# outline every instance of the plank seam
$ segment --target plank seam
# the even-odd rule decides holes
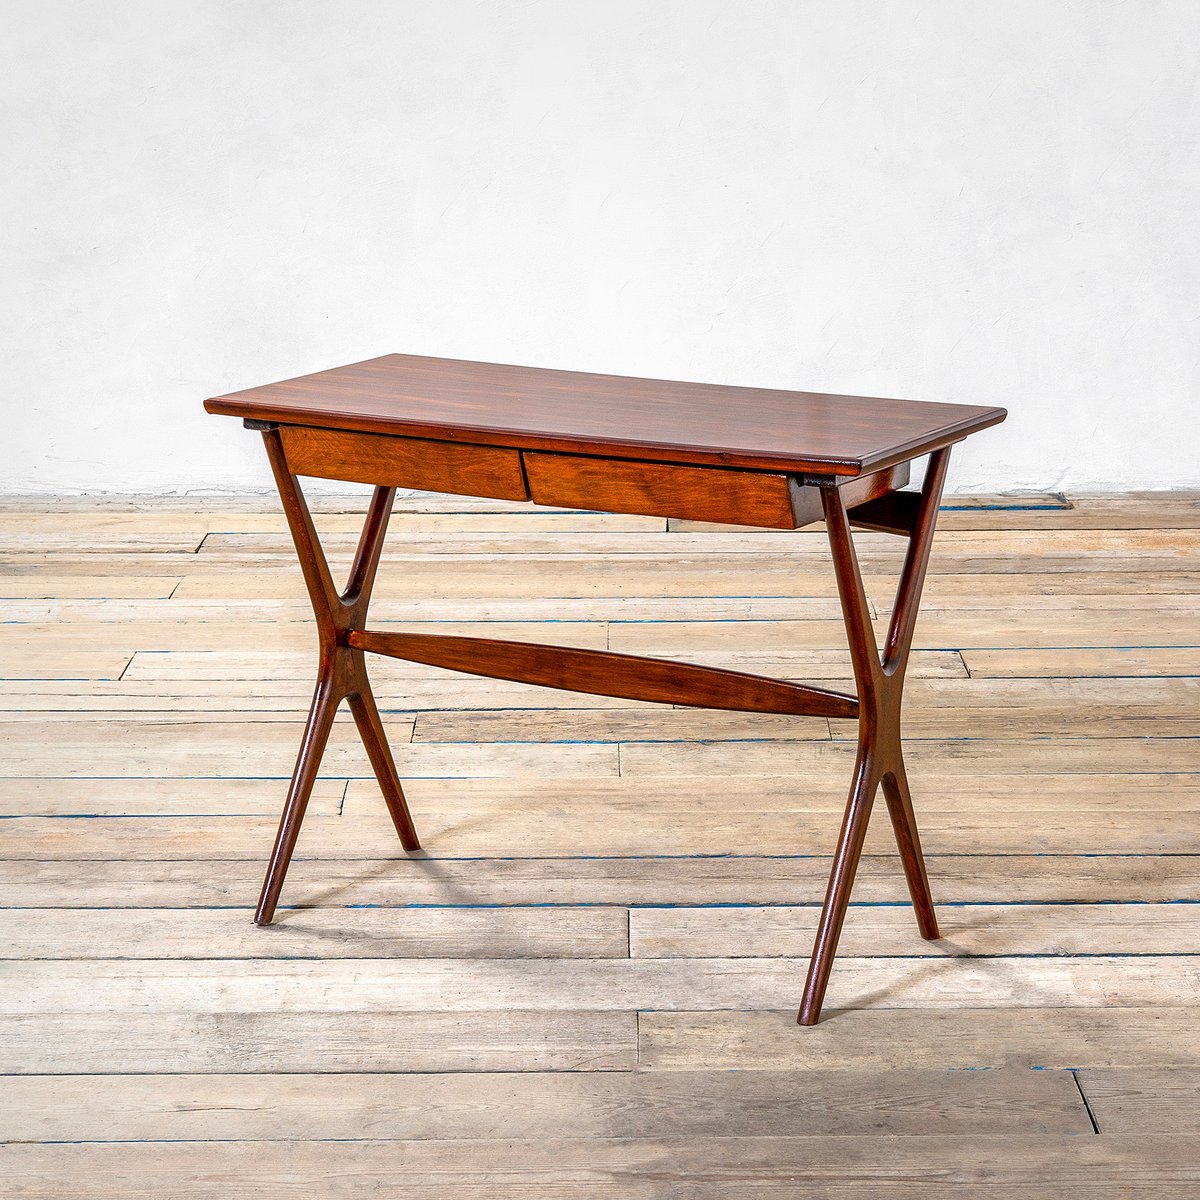
[[[1099,1135],[1101,1131],[1096,1117],[1080,1080],[1078,1070],[1072,1067],[1069,1072],[1074,1080],[1076,1086],[1090,1122],[1094,1134]]]

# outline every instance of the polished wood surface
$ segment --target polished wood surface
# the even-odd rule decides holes
[[[530,452],[521,454],[531,499],[537,504],[596,509],[607,512],[665,516],[678,519],[764,528],[798,529],[823,519],[822,487],[801,477],[759,472]],[[899,496],[911,477],[908,462],[838,482],[843,504],[850,509],[852,523],[859,524],[859,513],[868,519],[874,501]]]
[[[488,446],[466,446],[444,441],[395,437],[304,427],[280,426],[279,433],[290,470],[299,475],[393,487],[499,499],[524,500],[529,498],[519,452]]]
[[[347,640],[351,648],[487,677],[595,695],[732,711],[855,718],[860,708],[856,697],[847,694],[733,671],[641,656],[497,639],[351,630]]]
[[[595,509],[610,512],[669,517],[770,528],[792,529],[816,518],[815,489],[805,489],[794,478],[782,474],[531,452],[521,454],[532,500],[541,505]]]
[[[821,1024],[801,1032],[793,1022],[857,745],[856,723],[599,701],[375,657],[370,679],[425,851],[403,851],[348,713],[335,721],[275,924],[259,930],[250,919],[311,694],[315,630],[287,525],[274,496],[0,498],[0,972],[0,1120],[5,1194],[50,1200],[392,1194],[513,1197],[836,1195],[842,1200],[1189,1197],[1200,1162],[1195,1130],[1200,1066],[1200,656],[1200,496],[1164,493],[1127,497],[951,497],[943,503],[909,663],[903,718],[905,754],[944,939],[920,939],[881,795],[867,835]],[[504,503],[398,496],[369,615],[380,629],[618,648],[854,688],[825,531],[731,531]],[[877,643],[882,645],[906,546],[900,537],[855,535]],[[313,519],[335,567],[353,560],[366,503],[313,495]]]
[[[365,622],[395,494],[395,487],[376,486],[343,592],[336,589],[305,499],[288,464],[283,439],[277,429],[263,430],[263,440],[313,609],[318,635],[318,666],[314,693],[255,916],[258,925],[271,923],[337,711],[344,699],[349,705],[402,846],[409,852],[421,849],[370,685],[363,652],[347,643],[347,633]]]
[[[838,841],[797,1022],[809,1026],[818,1022],[866,833],[876,791],[883,786],[920,934],[927,941],[940,937],[908,787],[901,743],[901,710],[905,677],[938,511],[947,473],[949,452],[943,448],[930,457],[881,656],[875,638],[847,510],[837,488],[824,490],[825,514],[859,702],[859,736],[850,794]]]
[[[209,399],[207,411],[254,420],[530,449],[607,455],[613,457],[855,477],[900,462],[963,439],[1006,418],[1002,408],[653,380],[389,354],[369,361]]]

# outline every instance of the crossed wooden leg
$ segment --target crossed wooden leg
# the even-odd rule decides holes
[[[302,491],[288,466],[279,432],[272,426],[261,431],[313,608],[319,636],[318,676],[310,710],[255,917],[256,924],[265,925],[272,920],[308,802],[340,701],[347,700],[404,849],[413,852],[420,847],[367,675],[364,652],[349,645],[349,632],[363,628],[396,489],[378,486],[374,492],[344,593],[337,592]]]
[[[882,658],[876,643],[851,532],[852,519],[836,486],[822,489],[824,514],[831,546],[860,704],[858,746],[854,777],[836,849],[823,909],[820,917],[798,1020],[801,1025],[814,1025],[819,1017],[877,789],[883,787],[920,933],[925,940],[937,940],[939,934],[901,753],[900,721],[904,679],[950,453],[947,448],[932,454],[908,535],[908,546]]]
[[[561,678],[563,664],[586,668],[602,657],[607,668],[623,655],[493,642],[490,659],[465,665],[460,649],[479,655],[490,644],[476,639],[369,633],[364,623],[396,488],[376,487],[344,593],[338,594],[301,490],[289,467],[278,429],[269,425],[261,430],[313,608],[319,636],[318,678],[297,761],[255,917],[259,925],[271,922],[338,705],[347,699],[404,849],[414,851],[420,848],[368,680],[364,655],[367,650],[497,677],[544,683],[576,690],[649,699],[669,699],[709,707],[859,716],[859,735],[855,771],[818,928],[798,1021],[805,1026],[818,1022],[876,792],[882,785],[922,938],[933,940],[939,935],[905,773],[900,740],[900,716],[904,679],[948,461],[947,449],[932,453],[919,499],[900,492],[849,511],[838,487],[822,485],[822,499],[857,687],[857,697],[721,671],[722,683],[751,690],[734,702],[711,695],[713,670],[651,660],[623,661],[620,686]],[[852,525],[904,533],[908,546],[883,655],[878,651],[851,532]],[[634,689],[629,681],[634,664],[657,675]],[[532,659],[514,666],[511,656],[519,650]]]

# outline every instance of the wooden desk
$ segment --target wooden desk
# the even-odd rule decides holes
[[[259,925],[271,922],[336,709],[347,700],[405,850],[420,847],[367,677],[366,651],[495,678],[608,696],[721,709],[859,719],[858,753],[798,1019],[814,1025],[820,1012],[876,790],[882,785],[922,938],[939,935],[903,764],[899,723],[903,685],[951,445],[1006,418],[1005,409],[683,383],[392,355],[205,401],[208,412],[239,417],[263,437],[314,610],[319,641],[316,689],[255,918]],[[467,637],[370,631],[366,612],[397,487],[559,506],[789,529],[825,520],[857,684],[854,695],[732,671],[613,653]],[[296,476],[376,485],[345,591],[337,592]],[[851,532],[853,526],[907,538],[906,556],[882,656],[876,644]],[[913,458],[930,455],[920,492],[904,491]]]

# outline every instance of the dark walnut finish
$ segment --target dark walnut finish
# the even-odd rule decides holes
[[[532,452],[522,453],[531,498],[536,504],[678,518],[685,512],[690,519],[768,528],[796,529],[822,519],[820,490],[794,475]],[[909,482],[907,462],[869,475],[854,477],[840,485],[847,504],[853,506],[885,495]]]
[[[536,450],[824,475],[856,476],[917,457],[1005,419],[1004,409],[652,380],[398,355],[393,355],[208,400],[208,412],[280,423]]]
[[[348,644],[356,649],[478,675],[594,695],[725,710],[848,718],[859,716],[859,704],[855,696],[730,670],[612,652],[468,637],[355,630],[348,635]]]
[[[348,703],[403,847],[410,852],[421,848],[406,802],[367,675],[363,651],[349,645],[349,631],[363,628],[396,489],[382,486],[375,488],[344,592],[338,594],[306,502],[287,460],[279,429],[263,430],[264,445],[293,539],[315,617],[319,649],[317,681],[294,772],[255,917],[256,924],[268,924],[272,919],[337,709],[345,699]]]
[[[280,434],[288,464],[295,474],[338,480],[508,500],[529,500],[519,451],[485,446],[467,446],[435,440],[404,438],[314,428],[280,426]]]
[[[535,452],[522,454],[532,502],[543,505],[670,517],[686,510],[699,520],[786,529],[797,527],[792,496],[798,489],[795,479],[786,474]]]
[[[365,654],[375,653],[464,672],[580,692],[709,708],[859,719],[858,753],[798,1019],[807,1026],[818,1021],[875,796],[882,787],[922,938],[939,936],[902,756],[900,718],[904,680],[951,444],[1004,419],[1004,409],[659,381],[394,355],[206,401],[208,412],[237,416],[262,433],[315,614],[319,649],[316,689],[255,919],[271,922],[336,709],[347,700],[405,850],[420,847],[367,678]],[[825,520],[853,663],[856,695],[721,669],[622,654],[479,638],[373,631],[366,627],[367,610],[395,490],[401,487],[563,506],[789,529]],[[297,475],[371,483],[375,489],[345,593],[336,592]],[[883,652],[876,645],[851,528],[888,532],[907,539],[907,552]],[[904,491],[912,459],[930,454],[921,493]]]

